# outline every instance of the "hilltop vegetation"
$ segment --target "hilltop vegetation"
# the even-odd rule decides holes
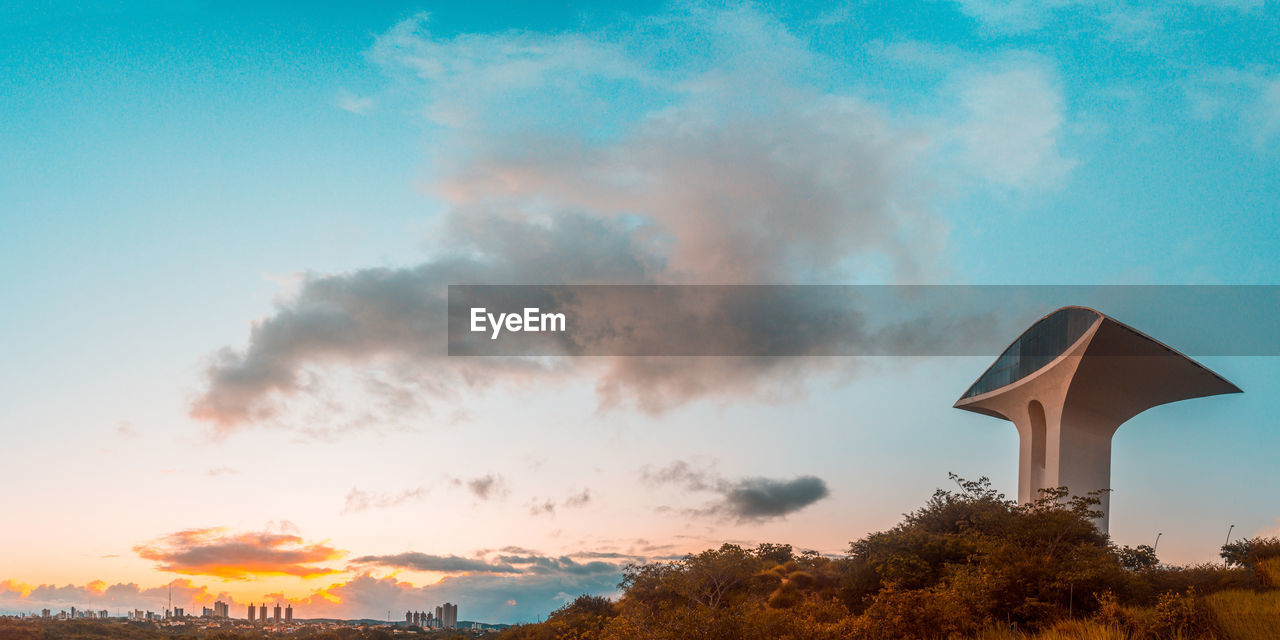
[[[500,637],[506,640],[776,640],[889,640],[957,638],[1013,640],[1018,638],[1136,640],[1208,638],[1230,640],[1280,637],[1280,540],[1256,539],[1237,542],[1222,548],[1226,565],[1161,566],[1150,546],[1117,547],[1091,523],[1099,499],[1095,496],[1069,498],[1066,489],[1049,491],[1033,504],[1019,505],[993,490],[986,479],[968,481],[954,477],[958,490],[938,490],[923,508],[907,515],[897,527],[853,541],[845,558],[829,558],[810,552],[796,554],[789,545],[765,544],[749,549],[729,544],[675,561],[628,566],[618,601],[583,595],[555,612],[544,622],[511,628]]]
[[[1098,497],[1069,498],[1066,489],[1051,490],[1033,504],[1019,505],[993,490],[986,479],[971,481],[956,478],[957,490],[938,490],[927,503],[890,530],[874,533],[851,543],[847,555],[835,559],[812,552],[797,553],[787,544],[762,544],[751,549],[729,544],[675,561],[628,566],[618,601],[584,594],[551,614],[545,622],[514,627],[498,636],[504,640],[1244,640],[1280,638],[1280,539],[1264,538],[1237,541],[1222,547],[1223,564],[1164,567],[1150,547],[1117,547],[1092,524]],[[0,620],[0,640],[155,639],[254,640],[281,635],[220,631],[177,632],[146,624]],[[391,640],[408,634],[375,627],[316,631],[300,628],[283,635],[301,640]],[[475,637],[465,633],[434,632],[425,638]]]

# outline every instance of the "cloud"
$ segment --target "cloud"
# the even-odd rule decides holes
[[[554,515],[556,510],[556,504],[554,500],[550,499],[538,499],[536,498],[530,501],[529,508],[529,513],[534,516],[545,515]]]
[[[227,475],[234,475],[239,474],[239,470],[224,466],[213,468],[206,470],[205,476],[216,477]]]
[[[580,492],[572,494],[560,501],[549,498],[532,498],[529,503],[529,513],[534,516],[547,515],[554,515],[559,507],[570,508],[581,508],[589,505],[592,499],[589,487]]]
[[[353,564],[375,567],[451,573],[438,583],[420,587],[388,577],[378,578],[365,572],[346,583],[328,587],[311,600],[337,599],[345,609],[374,617],[387,609],[423,609],[445,600],[462,603],[466,611],[460,611],[460,618],[498,622],[532,621],[580,594],[616,595],[625,563],[645,560],[641,557],[609,554],[595,557],[588,553],[572,554],[587,561],[579,561],[568,555],[548,556],[527,549],[507,548],[472,558],[432,555],[413,552],[382,556],[366,556],[354,559]]]
[[[376,103],[373,97],[367,96],[359,96],[345,90],[340,92],[336,100],[336,106],[341,109],[358,115],[363,114],[373,109]]]
[[[364,511],[373,508],[383,509],[398,506],[411,501],[419,500],[425,495],[426,491],[423,487],[419,487],[395,493],[377,492],[370,492],[354,487],[346,495],[343,513],[350,513]]]
[[[956,142],[961,157],[970,169],[989,183],[1017,189],[1050,187],[1058,184],[1076,163],[1062,155],[1059,145],[1065,110],[1061,89],[1051,69],[1046,64],[1032,61],[1012,61],[990,67],[958,73],[953,85],[957,104],[961,112],[960,119],[948,132]]]
[[[1207,69],[1187,80],[1186,91],[1192,114],[1203,120],[1224,120],[1235,125],[1249,142],[1258,150],[1267,149],[1280,133],[1280,74],[1258,67],[1240,68],[1223,67]]]
[[[615,595],[623,571],[619,565],[602,564],[587,570],[516,574],[475,573],[452,576],[432,585],[420,586],[391,577],[376,577],[370,574],[361,574],[348,581],[334,584],[302,600],[295,609],[311,618],[314,612],[341,612],[342,616],[384,619],[386,611],[427,610],[444,601],[460,603],[459,619],[510,623],[535,621],[579,594]]]
[[[447,358],[444,300],[448,284],[740,284],[862,282],[914,283],[939,277],[947,227],[932,210],[933,187],[955,172],[1005,190],[1054,185],[1073,165],[1059,150],[1064,107],[1052,69],[1033,61],[1001,63],[990,69],[964,68],[938,97],[951,105],[941,122],[891,110],[861,97],[859,89],[832,90],[832,63],[770,14],[750,6],[722,9],[687,6],[599,31],[437,35],[423,15],[404,21],[380,36],[368,55],[388,73],[420,91],[438,131],[427,189],[441,204],[427,260],[415,265],[305,275],[293,294],[251,327],[246,345],[221,349],[211,357],[190,413],[219,437],[248,426],[275,426],[309,434],[422,422],[405,416],[455,410],[463,395],[501,385],[594,381],[600,408],[633,407],[653,415],[701,399],[787,400],[803,395],[809,374],[855,369],[858,362],[828,358],[764,357]],[[795,352],[820,355],[869,335],[860,315],[816,295],[794,300],[794,314],[820,326]],[[724,344],[774,344],[792,337],[779,325],[760,321],[740,335],[721,335]],[[768,319],[758,304],[726,294],[704,302],[712,310],[740,307]],[[364,381],[365,395],[334,392],[346,375]],[[610,299],[600,299],[592,322],[608,330]],[[931,341],[938,327],[917,327],[901,338]]]
[[[666,466],[656,470],[649,467],[642,468],[640,473],[642,481],[651,484],[669,484],[682,486],[691,491],[703,491],[714,490],[723,481],[718,475],[707,469],[697,469],[684,460],[677,460]]]
[[[415,552],[407,552],[393,555],[377,555],[361,556],[351,560],[352,564],[378,566],[423,571],[453,573],[475,572],[490,573],[518,573],[522,571],[509,564],[499,563],[492,563],[481,558],[464,558],[452,555],[448,556],[433,555]]]
[[[487,500],[491,497],[501,497],[508,494],[505,482],[501,475],[493,474],[487,474],[487,475],[469,480],[466,483],[468,490],[474,495],[482,500]]]
[[[234,602],[227,592],[216,592],[195,584],[188,579],[176,579],[167,584],[145,589],[133,583],[109,584],[98,579],[83,585],[31,585],[9,580],[0,580],[0,612],[37,612],[46,606],[56,611],[71,607],[96,609],[107,608],[114,616],[117,609],[130,609],[158,610],[164,606],[158,603],[167,602],[171,592],[175,606],[196,610],[215,601]]]
[[[781,517],[805,507],[829,496],[829,491],[824,480],[814,476],[802,476],[789,480],[783,480],[764,478],[747,478],[735,483],[725,492],[723,508],[730,514],[741,520],[754,520]]]
[[[320,567],[315,564],[340,558],[345,553],[320,543],[308,543],[297,535],[266,532],[233,533],[222,527],[179,531],[151,543],[135,546],[134,551],[142,558],[156,562],[160,570],[189,575],[200,575],[237,580],[244,580],[255,576],[276,575],[288,575],[306,578],[335,573],[335,569]]]
[[[699,509],[685,510],[688,514],[721,516],[742,522],[759,521],[783,517],[800,510],[829,496],[829,490],[824,480],[815,476],[805,475],[789,479],[751,477],[729,481],[710,469],[698,469],[684,461],[678,460],[661,469],[643,468],[640,473],[642,481],[651,485],[672,485],[681,487],[691,492],[714,492],[721,496],[714,502]]]
[[[423,89],[427,118],[438,125],[459,129],[504,127],[517,130],[536,125],[545,125],[547,117],[568,121],[600,114],[602,91],[636,82],[649,83],[649,73],[627,52],[624,44],[591,34],[570,32],[549,34],[527,31],[510,31],[499,34],[464,33],[451,37],[439,37],[432,32],[430,15],[421,13],[400,22],[378,37],[367,56],[387,71],[413,80],[405,84]],[[530,120],[528,109],[512,108],[521,102],[544,102],[549,91],[563,98]]]
[[[626,562],[643,562],[646,558],[627,554],[583,552],[551,557],[519,546],[481,552],[475,557],[439,556],[413,552],[355,557],[350,566],[364,569],[349,579],[341,579],[298,598],[276,593],[249,600],[268,600],[294,604],[296,618],[384,619],[387,610],[427,610],[444,601],[461,603],[460,619],[494,622],[534,621],[578,594],[615,595]],[[93,581],[84,585],[32,585],[13,580],[0,580],[0,613],[32,612],[46,606],[57,610],[69,607],[123,609],[160,610],[172,590],[174,604],[195,612],[219,599],[233,607],[236,615],[242,615],[247,602],[183,578],[164,585],[146,588],[133,584]],[[444,579],[424,587],[392,576],[378,577],[369,572],[378,569],[425,571],[448,574]]]
[[[963,13],[978,20],[983,27],[995,33],[1021,34],[1042,29],[1054,24],[1058,20],[1086,20],[1090,19],[1115,20],[1117,14],[1135,14],[1142,15],[1149,12],[1147,4],[1115,3],[1100,3],[1083,0],[955,0]],[[1171,3],[1166,7],[1161,7],[1165,12],[1183,5],[1199,6],[1214,9],[1247,12],[1263,5],[1266,0],[1192,0],[1184,3]]]

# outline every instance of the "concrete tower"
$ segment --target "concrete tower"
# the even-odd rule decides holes
[[[1111,438],[1122,423],[1149,408],[1176,401],[1241,391],[1235,385],[1175,350],[1093,309],[1066,306],[1037,321],[1006,349],[953,406],[1007,420],[1015,424],[1020,441],[1018,501],[1026,504],[1037,498],[1042,489],[1066,486],[1073,495],[1085,495],[1093,490],[1110,489]],[[1109,496],[1102,494],[1100,530],[1108,532]]]

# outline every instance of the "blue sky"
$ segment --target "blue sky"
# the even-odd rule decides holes
[[[307,312],[339,305],[396,302],[394,283],[434,286],[457,278],[575,281],[1007,284],[1275,284],[1280,274],[1280,4],[1235,1],[1154,4],[934,2],[829,4],[439,3],[363,6],[166,3],[5,5],[0,11],[0,377],[0,430],[12,452],[10,494],[20,526],[1,531],[0,610],[102,601],[93,580],[153,586],[189,579],[192,602],[224,592],[239,602],[279,593],[317,612],[368,615],[434,598],[462,600],[461,619],[518,620],[544,614],[574,590],[609,590],[616,566],[581,568],[595,553],[649,559],[729,541],[780,540],[835,553],[868,531],[889,526],[956,471],[1015,491],[1016,436],[1009,425],[949,408],[987,363],[985,358],[901,359],[782,371],[701,369],[646,378],[633,368],[584,366],[536,372],[468,367],[404,344],[403,317],[386,308],[349,341],[307,334]],[[1123,544],[1144,543],[1162,530],[1161,556],[1172,562],[1210,561],[1230,522],[1249,535],[1278,527],[1274,358],[1204,358],[1247,393],[1152,410],[1121,429],[1115,442],[1112,535]],[[299,538],[278,543],[341,550],[320,578],[277,573],[236,580],[158,562],[137,549],[209,544],[264,530]],[[716,495],[653,479],[677,463],[724,487],[748,478],[822,477],[831,495],[779,519],[737,520],[715,515]],[[409,567],[385,559],[403,552],[493,560],[507,546],[548,560],[507,583],[501,571],[461,574],[427,558]],[[33,587],[47,583],[75,586],[75,595],[52,596]],[[409,523],[393,535],[370,535],[390,521]],[[217,528],[224,533],[174,538],[176,532]],[[317,596],[344,592],[340,608]]]

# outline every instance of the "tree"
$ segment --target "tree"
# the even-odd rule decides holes
[[[1124,546],[1117,552],[1121,564],[1125,569],[1132,570],[1144,570],[1153,568],[1159,565],[1159,562],[1153,547],[1146,545],[1139,545],[1135,547]]]

